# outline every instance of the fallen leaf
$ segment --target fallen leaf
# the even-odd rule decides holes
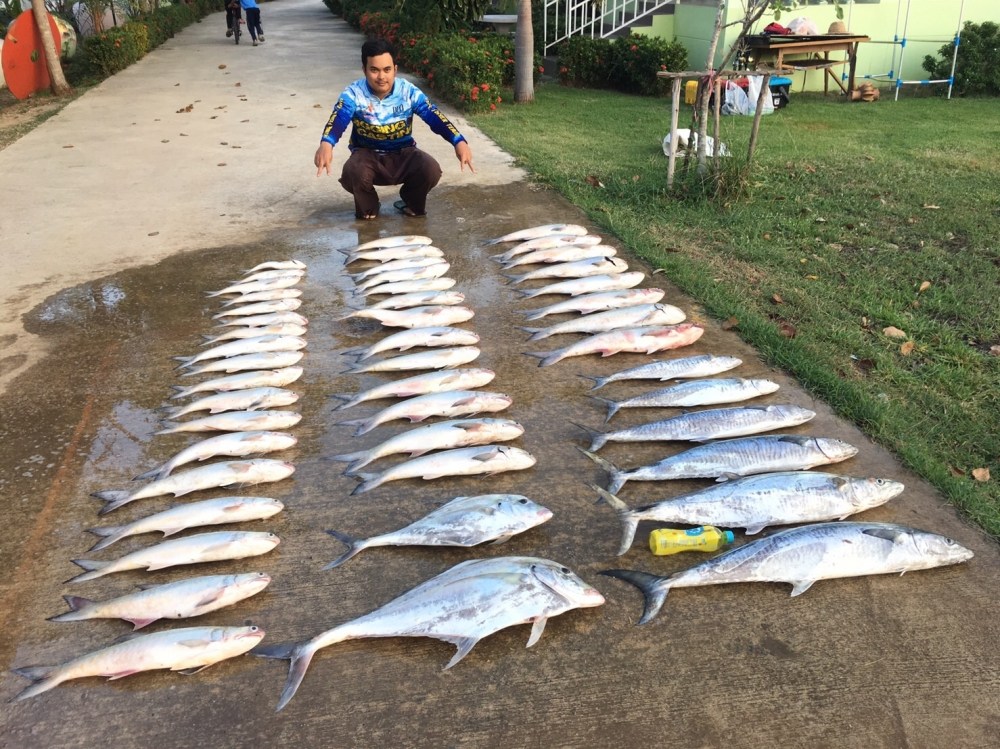
[[[779,331],[782,336],[790,339],[796,337],[797,331],[795,327],[791,324],[787,322],[782,322],[779,326]]]
[[[153,231],[155,232],[151,232],[146,236],[156,236],[160,233],[157,231]]]
[[[771,299],[772,303],[777,304],[783,304],[783,298],[778,294],[776,293],[772,295]]]
[[[826,218],[818,217],[815,219],[815,223],[825,223],[827,222]]]
[[[241,82],[237,82],[233,85],[236,87],[241,87]]]
[[[870,161],[875,161],[875,159],[873,156],[869,155],[865,155],[864,158],[865,160]]]
[[[603,188],[604,186],[602,182],[595,176],[589,175],[584,179],[587,183],[594,187],[598,187]]]
[[[182,132],[178,134],[182,137],[187,137],[187,134]]]
[[[221,142],[220,141],[220,145],[224,145],[223,146],[229,145],[229,143],[225,141]]]
[[[765,240],[770,240],[771,238],[771,234],[767,232],[765,232],[764,234],[763,232],[762,238]]]
[[[324,106],[320,104],[315,104],[314,103],[313,108],[321,108]]]
[[[1000,345],[992,345],[989,350],[991,355],[996,356],[1000,356]]]
[[[927,281],[923,281],[920,285],[919,290],[918,288],[918,293],[921,293],[927,290],[931,286],[931,282]]]
[[[903,331],[897,328],[892,326],[888,326],[882,330],[882,333],[888,337],[895,338],[906,338],[907,334]]]
[[[721,324],[722,330],[728,330],[738,327],[738,321],[735,316],[731,316]]]
[[[922,206],[924,209],[931,210],[936,210],[940,209],[940,206],[931,204],[925,204]]]
[[[868,358],[858,359],[856,357],[852,357],[854,365],[861,373],[866,375],[877,368],[877,363],[873,360]]]
[[[75,147],[71,144],[68,144],[63,146],[64,149],[72,148]]]
[[[221,167],[226,166],[226,163],[224,162],[220,162],[222,163],[218,163],[217,166]]]
[[[169,143],[169,140],[167,139],[163,139],[162,138],[161,143]]]
[[[971,473],[973,477],[976,481],[982,482],[986,482],[990,480],[990,472],[988,467],[984,467],[982,468],[977,468],[972,470]]]
[[[962,470],[952,466],[949,466],[949,471],[953,476],[957,477],[961,477],[965,476],[965,472]]]
[[[639,181],[640,177],[639,175],[633,175],[632,177],[632,181],[635,182]]]
[[[241,123],[246,123],[250,121],[249,119],[248,119],[241,120]]]
[[[180,83],[175,83],[174,86],[176,87],[180,86]]]
[[[815,275],[807,275],[804,277],[808,280],[811,280],[816,281],[814,280],[819,280],[819,277]]]
[[[901,345],[900,349],[900,353],[904,356],[909,356],[912,352],[914,348],[914,343],[911,341],[906,341]]]
[[[225,64],[219,64],[218,67],[219,70],[224,69],[228,66]]]

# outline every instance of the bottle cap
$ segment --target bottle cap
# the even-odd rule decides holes
[[[732,544],[735,538],[733,532],[729,530],[724,531],[725,540],[726,544]]]

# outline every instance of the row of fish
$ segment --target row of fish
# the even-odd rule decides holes
[[[217,462],[178,472],[177,468],[218,457],[243,457],[285,450],[297,444],[294,436],[280,430],[298,423],[300,414],[276,409],[296,403],[298,394],[283,388],[300,378],[307,320],[296,312],[302,291],[293,288],[305,273],[304,264],[297,261],[269,261],[249,270],[242,280],[207,296],[231,298],[215,317],[222,331],[205,337],[203,350],[191,356],[177,358],[183,377],[220,372],[228,374],[190,386],[177,386],[174,399],[211,392],[185,405],[165,408],[169,420],[157,434],[184,432],[224,432],[190,445],[163,463],[134,478],[148,483],[136,490],[103,490],[93,495],[105,502],[101,516],[135,501],[171,494],[175,497],[202,490],[267,483],[287,478],[295,470],[291,463],[263,458]],[[235,627],[185,627],[135,637],[52,667],[39,665],[16,670],[34,682],[16,698],[32,697],[70,679],[99,675],[116,678],[143,670],[166,669],[194,672],[224,659],[245,653],[262,640],[264,632],[255,626]],[[136,631],[162,619],[183,619],[200,616],[235,604],[264,590],[272,579],[264,572],[194,577],[156,585],[103,601],[66,595],[70,610],[50,620],[64,622],[111,618],[130,622]],[[233,560],[266,554],[280,542],[276,535],[269,532],[215,531],[171,539],[133,551],[111,561],[74,560],[85,571],[68,582],[78,583],[121,571],[140,569],[152,571],[183,565]],[[123,524],[89,529],[99,540],[90,551],[100,551],[128,537],[157,532],[167,538],[187,529],[268,519],[284,509],[281,501],[266,497],[228,496],[179,505]],[[201,412],[210,414],[183,422],[176,419]]]

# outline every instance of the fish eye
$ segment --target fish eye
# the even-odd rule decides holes
[[[259,631],[259,627],[258,627],[255,625],[250,627],[250,631],[255,633],[255,632]]]
[[[524,505],[528,503],[528,501],[526,498],[522,498],[518,500],[518,503]]]
[[[946,545],[948,546],[952,546],[957,545],[955,541],[949,538],[945,538]]]
[[[568,574],[571,572],[569,568],[565,567],[560,567],[560,572],[564,574]]]

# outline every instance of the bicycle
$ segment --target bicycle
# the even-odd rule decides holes
[[[241,8],[239,3],[234,3],[229,6],[232,11],[232,18],[231,29],[235,44],[239,45],[242,32],[241,27],[243,23]]]

